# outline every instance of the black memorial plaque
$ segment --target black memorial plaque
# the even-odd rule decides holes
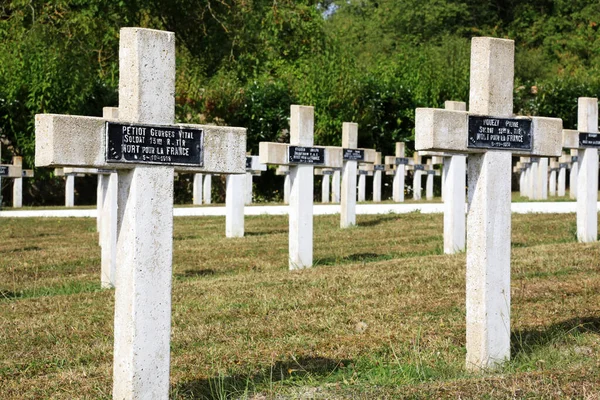
[[[107,146],[106,159],[107,163],[133,163],[166,165],[203,166],[203,147],[204,131],[200,129],[190,128],[179,126],[156,126],[136,124],[125,124],[106,122]]]
[[[429,175],[435,175],[435,170],[428,170],[427,173]]]
[[[385,165],[381,164],[376,164],[378,165],[374,165],[374,170],[377,171],[384,171],[385,169]]]
[[[344,147],[343,152],[343,160],[348,161],[364,161],[364,150],[354,149],[345,149]]]
[[[414,165],[414,170],[417,171],[423,171],[424,169],[424,165],[416,164],[418,165]]]
[[[568,164],[566,163],[560,163],[559,166],[559,168],[562,168],[560,169],[564,168],[564,169],[568,168]]]
[[[7,166],[0,166],[0,176],[8,176],[9,174],[9,167]]]
[[[572,156],[571,158],[571,162],[578,162],[578,156]]]
[[[406,158],[397,157],[395,160],[395,164],[398,165],[407,165],[409,164],[409,160],[410,159]]]
[[[246,157],[246,170],[250,170],[252,167],[252,157]]]
[[[369,171],[365,170],[360,170],[358,171],[359,175],[368,175],[369,173]]]
[[[492,149],[503,150],[521,150],[532,151],[532,121],[529,119],[521,119],[498,118],[482,116],[469,116],[468,133],[468,139],[467,148],[474,148]]]
[[[294,164],[315,164],[319,165],[324,164],[325,152],[325,148],[317,148],[297,146],[288,146],[288,159],[289,163]]]
[[[579,141],[580,147],[596,148],[600,148],[600,133],[596,133],[580,132],[579,135]]]
[[[321,174],[330,176],[334,174],[334,171],[332,170],[325,170],[321,172],[323,173]]]

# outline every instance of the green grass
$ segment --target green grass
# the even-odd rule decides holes
[[[173,312],[171,367],[171,397],[176,399],[279,398],[586,398],[600,392],[600,245],[575,243],[575,215],[513,215],[512,233],[512,360],[499,371],[482,373],[465,372],[465,254],[442,255],[442,215],[415,214],[359,216],[357,228],[339,230],[339,216],[315,217],[315,267],[306,271],[287,272],[287,217],[274,216],[247,217],[245,238],[224,239],[224,217],[176,218],[174,227]],[[113,291],[99,289],[100,258],[94,219],[0,219],[0,392],[2,399],[76,398],[107,399],[111,396],[112,372]]]

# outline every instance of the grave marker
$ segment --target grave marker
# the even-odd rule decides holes
[[[426,183],[426,200],[433,200],[434,196],[434,176],[440,175],[439,171],[434,170],[435,165],[443,164],[443,159],[439,156],[433,156],[427,161],[426,168],[425,167],[427,176]]]
[[[207,205],[211,204],[212,200],[212,175],[210,174],[205,174],[203,178],[203,196],[204,204],[208,204]]]
[[[579,171],[577,175],[577,235],[579,242],[588,243],[597,241],[598,233],[597,223],[598,217],[598,149],[600,145],[600,135],[598,131],[598,98],[589,98],[579,97],[578,102],[578,130],[563,130],[563,147],[578,150]]]
[[[571,161],[570,180],[569,193],[571,199],[576,200],[578,196],[578,180],[579,164],[578,149],[571,149],[570,153],[571,155]]]
[[[331,188],[332,199],[332,203],[340,203],[341,201],[341,169],[339,168],[334,168],[332,177],[331,182],[332,190]]]
[[[382,162],[382,156],[381,152],[376,152],[375,162],[373,166],[373,202],[376,203],[381,202],[382,179],[382,175],[385,170],[385,166]]]
[[[347,228],[356,225],[357,178],[357,173],[359,161],[365,163],[367,162],[374,163],[375,151],[366,151],[363,149],[358,149],[358,125],[355,123],[344,122],[342,126],[343,169],[342,173],[341,192],[341,213],[340,228]]]
[[[308,268],[313,264],[313,198],[314,166],[333,167],[341,167],[342,153],[340,148],[313,146],[314,128],[314,107],[308,106],[292,105],[290,121],[290,144],[263,142],[259,142],[259,161],[264,164],[286,165],[290,167],[290,183],[291,181],[289,216],[289,270]]]
[[[329,203],[330,199],[330,177],[334,174],[334,170],[332,169],[315,168],[314,173],[319,176],[322,176],[321,195],[321,203]]]
[[[416,109],[416,150],[445,151],[468,154],[469,205],[467,219],[467,282],[466,286],[467,332],[467,368],[475,370],[491,368],[508,360],[510,356],[510,275],[511,179],[512,165],[510,148],[517,153],[526,153],[536,156],[558,156],[560,152],[560,133],[563,125],[560,119],[536,117],[522,118],[531,122],[531,131],[513,117],[514,51],[514,41],[492,38],[473,38],[471,47],[470,112],[420,108]],[[485,117],[477,142],[473,143],[469,139],[472,135],[469,120],[474,116],[478,122],[481,116]]]
[[[366,200],[366,178],[367,176],[371,176],[374,172],[372,170],[368,170],[361,166],[357,171],[358,175],[358,197],[357,201],[360,202],[365,202]]]
[[[203,174],[197,173],[195,173],[193,177],[193,190],[192,188],[193,194],[192,192],[193,198],[193,204],[196,205],[202,205],[203,201]]]
[[[570,160],[571,156],[563,153],[558,161],[559,165],[557,185],[557,196],[564,197],[566,193],[566,171],[569,165]]]
[[[548,188],[548,195],[551,196],[556,196],[557,188],[557,175],[559,167],[559,164],[556,158],[552,158],[549,160],[550,166],[550,170]]]
[[[22,176],[13,179],[13,189],[12,208],[22,208],[22,200],[23,192],[22,188],[23,182],[23,178],[29,178],[34,177],[34,172],[30,169],[22,169]],[[18,156],[13,156],[13,165],[22,165],[22,157]]]
[[[245,204],[247,205],[252,204],[253,200],[253,176],[255,175],[260,176],[261,171],[266,171],[268,167],[264,164],[260,164],[258,156],[246,156],[246,183],[245,188],[246,192],[245,199]]]
[[[422,162],[422,157],[416,150],[413,154],[413,158],[407,169],[413,171],[413,187],[412,185],[413,193],[413,200],[422,200],[422,176],[425,170],[425,166]]]
[[[245,129],[194,125],[174,125],[175,59],[174,33],[138,28],[122,28],[121,33],[119,55],[119,121],[125,125],[124,137],[141,148],[121,147],[122,157],[117,160],[119,152],[110,153],[108,133],[111,122],[104,118],[45,114],[36,115],[36,165],[118,169],[118,202],[117,283],[115,297],[115,328],[113,378],[113,398],[168,398],[169,384],[171,313],[171,283],[173,235],[173,179],[175,155],[188,157],[188,145],[178,140],[196,142],[188,137],[189,129],[202,130],[201,165],[188,164],[181,168],[190,172],[244,173]],[[154,155],[160,158],[151,158],[152,164],[138,158],[134,163],[125,155]],[[173,139],[175,144],[166,148],[154,143],[152,139]],[[148,137],[144,129],[152,131]]]
[[[284,204],[289,204],[290,190],[291,186],[290,179],[290,174],[289,167],[284,165],[277,166],[276,175],[282,176],[280,175],[284,175],[284,179],[283,200]]]
[[[385,156],[385,164],[389,166],[393,171],[393,195],[393,200],[396,202],[404,202],[404,193],[406,169],[410,162],[409,158],[405,158],[405,143],[397,142],[395,145],[395,156]]]

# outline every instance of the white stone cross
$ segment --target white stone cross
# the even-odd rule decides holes
[[[382,164],[382,156],[381,152],[375,152],[375,162],[372,164],[364,164],[359,167],[359,174],[361,169],[362,170],[368,171],[367,176],[373,176],[373,182],[372,191],[373,189],[372,201],[375,203],[381,202],[382,181],[382,177],[383,173],[392,172],[391,169],[386,168],[386,164]]]
[[[520,190],[520,196],[525,197],[529,197],[529,186],[528,181],[529,177],[528,173],[529,163],[529,157],[520,157],[520,160],[516,164],[517,169],[520,174],[519,184]]]
[[[405,183],[406,167],[410,162],[409,158],[405,158],[405,143],[401,142],[396,142],[395,147],[395,156],[385,156],[385,163],[388,167],[386,174],[393,174],[393,181],[392,194],[394,202],[404,202],[404,191]]]
[[[174,33],[138,28],[122,28],[120,38],[119,61],[119,124],[102,118],[46,114],[36,115],[36,165],[118,169],[118,223],[113,380],[113,398],[168,398],[169,388],[173,230],[173,182],[174,166],[189,172],[244,173],[245,129],[225,127],[190,125],[173,125],[175,115],[175,37]]]
[[[283,199],[284,204],[289,204],[290,190],[291,185],[290,180],[290,174],[289,167],[284,165],[281,165],[277,167],[276,171],[276,175],[280,176],[284,176],[284,180]]]
[[[340,203],[341,201],[341,168],[334,168],[333,170],[333,174],[331,179],[331,183],[332,189],[331,188],[332,203]]]
[[[513,113],[514,55],[514,41],[492,38],[473,38],[471,50],[470,112],[417,108],[415,122],[416,135],[415,144],[416,150],[444,151],[468,154],[467,267],[466,271],[467,349],[466,365],[468,369],[477,370],[495,367],[510,358],[510,271],[511,191],[512,156],[510,151],[538,156],[559,156],[561,148],[560,139],[562,124],[561,119],[535,117],[514,119]]]
[[[203,201],[203,174],[199,173],[195,173],[193,177],[192,202],[195,205],[202,205]]]
[[[382,176],[385,170],[385,164],[382,164],[382,152],[376,152],[375,161],[373,165],[373,202],[377,203],[381,202],[382,182]]]
[[[422,157],[416,150],[413,154],[413,157],[408,166],[407,169],[413,171],[413,183],[412,187],[413,193],[413,200],[422,200],[422,176],[425,170],[425,164],[422,163]]]
[[[203,198],[204,204],[208,204],[207,205],[211,204],[212,200],[212,176],[211,174],[207,174],[203,176]]]
[[[314,171],[315,175],[322,176],[321,191],[321,202],[325,204],[330,202],[330,192],[331,182],[330,184],[331,179],[330,179],[333,175],[335,171],[332,169],[319,168],[315,168]]]
[[[563,197],[566,193],[566,171],[569,166],[571,160],[571,156],[563,153],[559,159],[558,158],[559,166],[557,184],[557,196]]]
[[[13,208],[18,208],[22,207],[22,179],[25,177],[33,177],[33,171],[22,169],[22,157],[18,156],[13,156],[12,160],[12,164],[0,164],[0,188],[1,186],[1,178],[13,178]],[[0,204],[1,206],[2,197],[0,194]]]
[[[342,140],[343,164],[341,180],[341,196],[340,227],[344,229],[356,225],[357,178],[358,168],[358,163],[373,163],[375,160],[375,151],[370,149],[358,149],[358,124],[354,123],[344,122],[342,125]],[[364,197],[363,199],[358,201],[364,201]]]
[[[598,148],[600,148],[600,134],[598,130],[598,98],[589,98],[579,97],[578,102],[578,130],[563,130],[563,147],[578,150],[579,171],[577,175],[577,237],[580,242],[594,242],[598,240],[598,230],[597,226],[598,214],[598,166],[599,162],[598,155]]]
[[[314,167],[341,167],[342,153],[340,148],[317,146],[313,146],[314,134],[314,108],[310,106],[292,105],[290,113],[290,144],[267,142],[259,142],[259,161],[264,164],[285,165],[290,166],[290,180],[291,184],[289,214],[289,270],[309,268],[313,263],[313,223]]]
[[[577,149],[571,149],[570,153],[571,157],[570,181],[569,191],[570,199],[576,200],[578,193],[577,186],[578,182],[579,162],[579,153]]]
[[[245,232],[244,210],[245,204],[250,204],[252,201],[252,178],[253,174],[267,169],[267,165],[260,164],[258,156],[246,156],[245,166],[246,170],[246,174],[241,176],[235,175],[228,175],[226,178],[226,237],[230,238],[243,237]]]
[[[366,202],[366,176],[373,176],[373,169],[369,170],[364,166],[359,166],[359,169],[357,170],[358,176],[358,187],[357,202]]]
[[[267,165],[259,163],[259,156],[246,156],[246,185],[245,187],[246,191],[245,200],[245,204],[248,205],[252,204],[253,200],[253,176],[260,176],[261,172],[267,170]]]
[[[439,176],[441,175],[440,171],[435,170],[435,165],[443,165],[443,158],[440,156],[434,155],[426,162],[425,173],[427,174],[426,183],[426,200],[433,200],[434,196],[434,176]]]
[[[557,158],[549,158],[549,170],[548,195],[554,197],[555,197],[557,192],[557,175],[559,168],[559,164]]]
[[[34,177],[34,171],[30,169],[22,169],[21,177],[15,177],[13,180],[13,189],[12,208],[21,208],[23,203],[22,204],[23,190],[23,178],[30,178]],[[22,165],[22,156],[13,156],[13,166]]]

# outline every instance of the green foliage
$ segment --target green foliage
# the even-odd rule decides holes
[[[248,150],[256,154],[259,141],[286,141],[290,104],[306,104],[315,106],[315,144],[339,145],[342,122],[350,121],[359,123],[359,144],[391,154],[395,141],[412,142],[415,107],[442,107],[445,100],[467,100],[469,89],[469,38],[484,35],[516,39],[515,112],[562,117],[566,127],[574,127],[577,96],[598,96],[600,88],[598,64],[600,60],[600,3],[581,0],[489,0],[484,2],[473,0],[321,0],[257,0],[134,0],[111,2],[96,0],[60,0],[46,3],[10,0],[0,7],[0,133],[5,149],[3,157],[6,162],[13,154],[24,155],[26,167],[34,164],[34,114],[44,112],[99,115],[103,106],[117,105],[119,28],[129,25],[171,30],[177,34],[177,119],[184,122],[226,124],[248,128]],[[42,183],[37,178],[30,191],[46,191],[60,203],[56,184]],[[47,173],[35,173],[44,180]]]

